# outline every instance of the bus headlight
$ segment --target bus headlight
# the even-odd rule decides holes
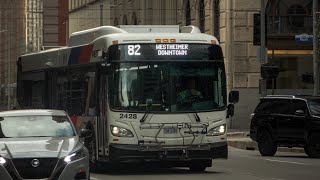
[[[208,131],[207,136],[216,136],[225,134],[226,130],[226,125],[224,124],[222,125],[221,125],[217,127],[213,128]]]
[[[0,157],[0,165],[4,165],[6,162],[6,160],[2,157]]]
[[[67,164],[68,163],[82,158],[86,156],[86,153],[84,148],[82,148],[82,149],[65,157],[64,160]]]
[[[119,137],[134,137],[133,133],[129,130],[127,129],[115,126],[109,126],[111,127],[111,131],[112,135]]]

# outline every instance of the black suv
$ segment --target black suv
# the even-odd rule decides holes
[[[311,157],[318,158],[320,157],[320,97],[312,96],[304,96],[300,95],[294,96],[290,95],[274,95],[261,98],[260,102],[251,116],[250,135],[251,139],[257,142],[259,151],[264,156],[273,156],[276,152],[278,147],[303,147],[307,155]]]

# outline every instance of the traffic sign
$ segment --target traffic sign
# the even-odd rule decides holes
[[[303,34],[299,34],[301,35],[295,35],[295,41],[298,42],[313,42],[313,35]]]

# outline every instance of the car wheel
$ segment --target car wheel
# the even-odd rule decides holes
[[[272,156],[276,153],[277,149],[277,145],[273,140],[273,139],[271,135],[268,131],[264,130],[262,130],[258,135],[258,147],[259,151],[262,156]]]
[[[306,152],[309,157],[316,158],[320,158],[320,134],[311,134],[309,138],[307,143],[307,147],[304,149],[308,149],[307,150]]]
[[[304,146],[304,150],[306,155],[310,156],[309,151],[307,146],[308,145]]]

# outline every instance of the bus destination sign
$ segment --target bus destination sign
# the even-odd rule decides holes
[[[156,47],[157,52],[158,50],[158,55],[161,56],[176,56],[174,55],[181,56],[179,55],[184,56],[188,54],[188,44],[157,44]]]
[[[127,50],[127,54],[130,56],[138,56],[142,55],[144,56],[151,53],[155,53],[152,55],[163,56],[184,56],[188,55],[189,45],[187,44],[160,44],[146,45],[142,45],[138,44],[136,45],[128,45]]]

